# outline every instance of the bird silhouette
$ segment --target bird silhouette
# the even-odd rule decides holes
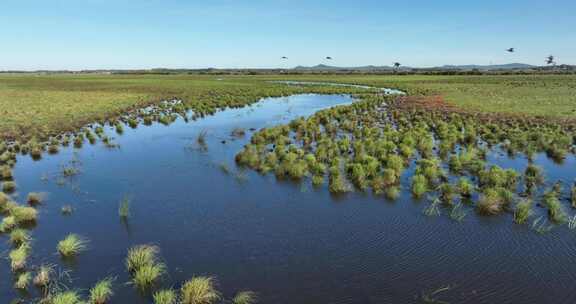
[[[325,58],[328,60],[332,60],[332,57],[328,56]]]
[[[284,56],[282,56],[281,59],[288,59],[288,57]]]
[[[546,61],[545,59],[546,64],[550,65],[553,64],[551,65],[555,64],[554,58],[555,59],[553,55],[548,55],[550,56],[546,57]]]
[[[512,53],[514,53],[515,52],[515,48],[511,47],[513,48],[509,48],[505,51]]]

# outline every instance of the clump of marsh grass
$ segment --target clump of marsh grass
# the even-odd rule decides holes
[[[563,209],[562,205],[557,196],[557,192],[553,190],[544,194],[543,199],[543,205],[548,208],[548,214],[551,221],[555,223],[562,223],[567,220],[567,216]]]
[[[61,213],[64,215],[71,215],[73,213],[74,209],[71,205],[65,205],[61,207]]]
[[[167,290],[162,290],[155,292],[153,296],[154,304],[176,304],[177,300],[177,295],[175,291],[171,289],[165,289]]]
[[[157,263],[157,256],[160,250],[158,246],[152,245],[139,245],[129,249],[127,257],[125,263],[126,267],[129,272],[134,272],[138,269],[146,265],[153,264]]]
[[[9,254],[9,258],[11,262],[11,268],[13,272],[16,272],[21,270],[25,268],[30,251],[30,247],[29,243],[23,243],[25,244],[21,244],[18,248],[12,250]]]
[[[417,198],[423,197],[421,196],[428,191],[428,182],[427,178],[423,175],[419,174],[417,174],[412,177],[412,194]]]
[[[28,204],[32,205],[36,205],[41,204],[45,197],[45,195],[44,193],[32,192],[28,194],[27,199]]]
[[[166,266],[162,263],[151,264],[145,265],[139,268],[134,272],[132,281],[135,285],[141,289],[145,289],[150,287],[162,277],[166,271]]]
[[[28,231],[24,229],[19,228],[14,230],[13,230],[10,235],[10,241],[14,246],[18,246],[24,243],[31,241],[31,237],[29,232]]]
[[[467,179],[463,177],[458,180],[456,187],[458,191],[462,197],[470,197],[474,191],[474,185]]]
[[[11,211],[11,215],[14,216],[15,220],[18,224],[23,223],[27,223],[36,221],[38,212],[37,211],[37,210],[31,207],[19,206],[14,206]]]
[[[77,291],[65,291],[63,292],[59,292],[52,296],[49,303],[52,304],[82,304],[83,302],[81,297]]]
[[[385,197],[390,200],[396,200],[400,195],[400,188],[397,186],[389,186],[385,191]]]
[[[524,199],[517,203],[516,209],[514,213],[514,221],[518,224],[524,224],[533,213],[532,210],[533,201],[529,199]]]
[[[109,301],[113,294],[112,283],[113,285],[114,278],[106,278],[96,283],[90,290],[89,293],[89,302],[92,304],[104,304]]]
[[[234,128],[231,133],[232,136],[238,138],[244,137],[246,133],[245,130],[245,129],[237,127],[238,128]]]
[[[9,232],[10,231],[17,226],[16,220],[14,216],[7,216],[6,218],[5,216],[0,224],[0,232],[5,233]]]
[[[77,255],[82,251],[86,250],[88,241],[84,238],[76,234],[68,234],[65,238],[58,243],[57,248],[58,252],[64,257],[72,257]]]
[[[25,272],[19,274],[15,283],[14,286],[17,289],[27,289],[29,285],[31,278],[31,273],[29,272]]]
[[[6,181],[2,183],[2,191],[5,193],[13,193],[16,189],[16,183],[12,181]]]
[[[54,266],[52,265],[42,264],[38,269],[36,275],[33,280],[34,285],[38,286],[39,287],[45,287],[49,285],[51,280],[54,273]]]
[[[125,263],[128,271],[132,273],[132,283],[142,290],[148,288],[160,279],[165,272],[166,266],[162,263],[158,262],[159,247],[152,245],[139,245],[129,249]]]
[[[130,217],[131,213],[130,210],[130,206],[131,200],[130,196],[127,195],[126,194],[120,202],[118,210],[118,213],[120,217],[125,219],[129,217]]]
[[[480,214],[485,215],[495,215],[500,213],[504,210],[505,200],[502,196],[503,192],[499,189],[489,188],[484,191],[481,196],[477,204],[477,209]]]
[[[524,172],[524,178],[526,186],[530,189],[537,185],[543,183],[544,179],[541,168],[532,164],[529,164],[526,168]]]
[[[257,294],[251,291],[241,291],[236,294],[232,300],[232,304],[253,304],[257,302]]]
[[[0,180],[9,180],[13,178],[12,169],[8,166],[0,166]]]
[[[214,279],[211,277],[193,277],[193,278],[185,282],[181,288],[181,304],[211,304],[217,302],[220,298],[220,293],[216,290],[215,285]]]

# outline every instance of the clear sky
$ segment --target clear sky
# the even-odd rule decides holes
[[[0,0],[0,70],[131,68],[199,68],[288,67],[323,63],[339,66],[390,65],[396,60],[407,66],[433,66],[447,64],[497,64],[515,62],[542,64],[546,55],[555,54],[559,63],[576,64],[576,0],[558,0],[539,1],[527,0],[433,0],[421,1],[405,0],[385,1],[349,0],[345,1],[305,0],[187,0]],[[518,52],[510,54],[504,51],[509,47],[515,47]],[[334,57],[332,61],[324,60],[326,56]]]

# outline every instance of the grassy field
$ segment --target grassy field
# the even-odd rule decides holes
[[[557,117],[571,117],[576,115],[576,76],[543,75],[509,76],[368,76],[301,75],[253,76],[141,75],[36,75],[0,75],[0,133],[2,138],[15,138],[47,135],[76,128],[93,121],[121,114],[126,111],[168,98],[176,97],[183,100],[194,109],[207,109],[233,105],[241,105],[265,96],[275,96],[303,92],[303,89],[265,82],[265,80],[278,80],[282,79],[366,84],[375,86],[401,88],[414,95],[441,95],[449,103],[466,109],[491,112],[519,113]],[[327,92],[336,92],[350,89],[323,89]],[[320,87],[313,91],[324,92]]]

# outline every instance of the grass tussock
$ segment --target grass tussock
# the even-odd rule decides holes
[[[87,248],[88,241],[84,238],[76,234],[69,234],[62,240],[58,243],[57,247],[57,251],[64,257],[73,257],[86,250]]]
[[[252,304],[257,303],[257,294],[251,291],[241,291],[236,294],[232,300],[232,304]]]
[[[104,304],[108,302],[114,294],[112,286],[114,279],[112,278],[106,278],[96,283],[89,291],[89,302],[92,304]]]
[[[181,288],[181,304],[210,304],[215,303],[220,300],[221,297],[219,292],[215,289],[215,280],[211,277],[193,277],[193,278],[185,282]]]
[[[175,291],[171,289],[164,289],[166,290],[161,290],[156,292],[153,294],[153,298],[154,304],[175,304],[177,303],[178,297]]]

